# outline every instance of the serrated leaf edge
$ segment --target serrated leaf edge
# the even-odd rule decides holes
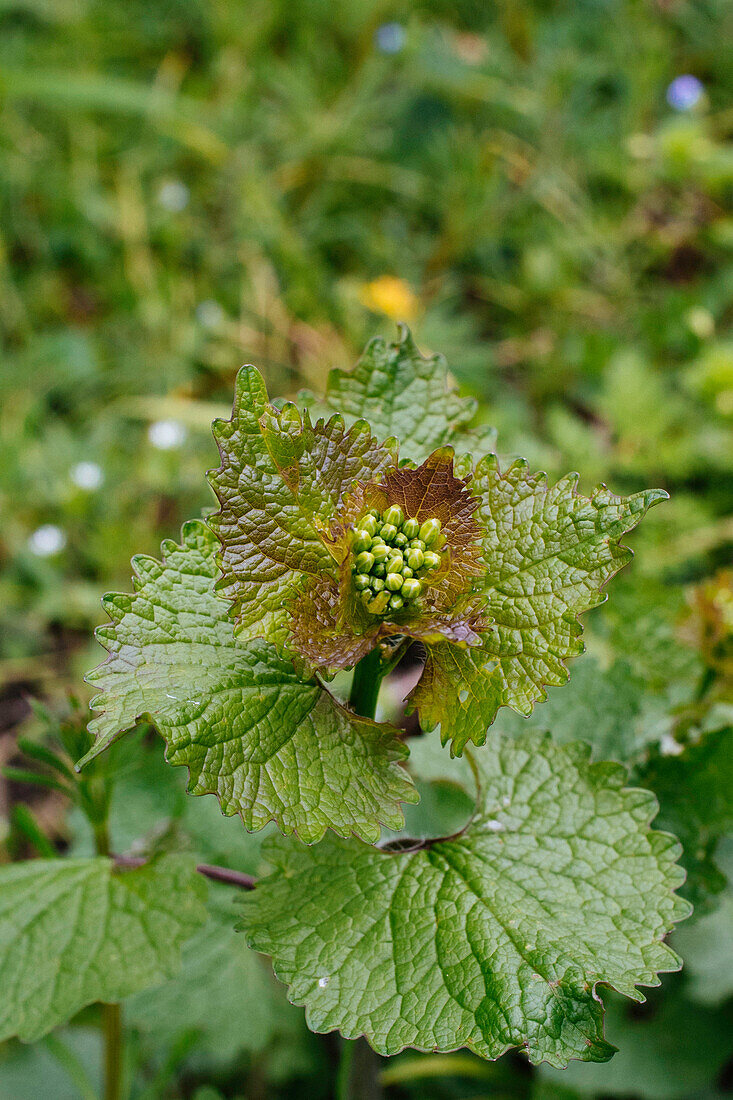
[[[393,746],[384,752],[391,776],[400,778],[403,793],[395,799],[400,814],[388,819],[379,814],[374,826],[356,827],[346,832],[340,831],[332,825],[325,825],[320,833],[305,840],[296,828],[288,828],[279,822],[273,814],[253,831],[247,828],[242,811],[234,809],[230,814],[223,806],[219,791],[213,788],[196,790],[192,783],[190,764],[171,762],[168,755],[170,744],[149,712],[141,712],[132,724],[119,731],[116,735],[104,744],[95,742],[88,751],[74,766],[77,773],[139,722],[147,721],[155,728],[164,744],[164,760],[172,767],[185,767],[188,774],[186,791],[194,796],[215,795],[223,817],[239,817],[246,832],[258,832],[270,824],[275,824],[282,836],[293,836],[306,845],[318,843],[329,829],[342,839],[353,837],[372,845],[378,840],[382,825],[391,829],[401,828],[404,823],[404,814],[399,803],[416,804],[420,796],[408,772],[400,764],[409,757],[409,748],[399,738],[396,728]],[[149,563],[153,563],[158,571],[166,568],[168,554],[182,549],[189,544],[189,536],[206,531],[216,540],[216,534],[203,519],[193,519],[184,522],[181,528],[181,543],[165,538],[161,543],[161,556],[159,560],[150,555],[137,555],[132,558],[134,572],[133,585],[137,590],[135,578],[143,582],[155,573]],[[389,723],[381,723],[354,714],[341,704],[318,677],[315,681],[323,693],[328,696],[335,708],[350,721],[354,720],[382,730],[389,727]],[[128,608],[124,608],[118,615],[111,612],[120,610],[120,600],[127,602],[135,597],[127,593],[106,593],[100,601],[112,624],[119,622]],[[95,629],[95,637],[107,652],[107,657],[84,677],[84,682],[93,686],[92,675],[110,665],[114,656],[105,644],[104,632],[110,624],[105,624]],[[96,715],[88,724],[89,731],[96,735],[94,727],[107,711],[100,704],[106,694],[102,691],[90,698],[89,707]],[[138,567],[143,561],[150,571],[146,579]]]
[[[654,964],[649,980],[635,982],[632,987],[619,988],[609,981],[595,980],[587,992],[603,1007],[602,1038],[610,1057],[619,1049],[605,1039],[606,1012],[598,989],[605,987],[641,1004],[647,1000],[638,988],[657,988],[661,983],[660,974],[677,972],[683,967],[683,960],[664,940],[679,922],[688,918],[693,910],[692,904],[676,893],[686,880],[686,870],[677,862],[684,851],[681,844],[673,834],[652,828],[651,823],[659,811],[659,803],[654,793],[638,787],[622,785],[628,776],[628,768],[616,762],[590,762],[592,747],[584,741],[575,741],[562,747],[579,761],[587,761],[588,775],[595,777],[606,771],[606,780],[613,779],[613,785],[624,795],[641,794],[639,802],[645,806],[645,834],[649,836],[651,844],[669,867],[677,865],[679,881],[669,889],[667,896],[672,900],[672,906],[665,931],[646,946],[649,951],[657,946],[670,965]],[[304,1009],[307,1027],[316,1034],[339,1033],[346,1040],[365,1039],[379,1055],[393,1057],[408,1049],[427,1054],[432,1053],[450,1054],[466,1048],[485,1061],[495,1062],[512,1050],[526,1050],[528,1043],[507,1043],[497,1055],[488,1059],[470,1039],[449,1048],[408,1044],[388,1050],[379,1050],[373,1045],[371,1035],[365,1030],[349,1032],[337,1026],[321,1030],[311,1024],[311,1011],[304,998],[291,997],[291,988],[272,957],[255,945],[253,936],[248,934],[244,922],[239,921],[236,928],[244,933],[249,948],[269,957],[275,977],[285,988],[288,1002]],[[556,1068],[567,1068],[570,1062],[581,1060],[570,1058],[563,1062],[543,1058],[532,1065],[548,1064]],[[546,732],[537,736],[537,741],[554,743],[550,733]],[[451,838],[439,838],[429,842],[428,846],[433,847]],[[261,880],[262,885],[280,873],[276,870]],[[516,741],[534,740],[531,732]],[[379,852],[386,859],[393,853]]]
[[[559,619],[567,624],[574,639],[580,640],[584,632],[584,626],[579,617],[595,609],[608,600],[607,586],[614,577],[633,560],[634,551],[620,540],[635,528],[652,506],[671,498],[666,490],[659,488],[640,491],[624,499],[630,500],[643,499],[643,506],[639,510],[632,525],[624,531],[614,546],[618,553],[613,556],[618,565],[601,584],[597,591],[598,600],[580,612],[565,611]],[[525,719],[532,715],[537,704],[547,701],[547,688],[564,686],[570,678],[570,671],[566,662],[582,655],[586,650],[585,642],[580,641],[578,650],[567,657],[556,659],[565,672],[565,679],[560,683],[540,679],[536,685],[540,693],[527,709],[523,710],[511,702],[500,703],[490,721],[486,726],[482,740],[478,742],[467,741],[479,747],[485,744],[500,709],[505,706]],[[549,485],[546,471],[540,470],[531,475],[538,488],[543,487],[547,494],[567,484],[570,489],[571,499],[583,499],[592,503],[602,491],[611,492],[603,482],[596,485],[586,497],[578,491],[580,476],[578,472],[570,472],[557,480],[553,485]],[[469,492],[478,467],[484,462],[502,478],[514,471],[530,470],[529,462],[521,457],[513,459],[502,473],[499,455],[494,452],[490,452],[479,458],[474,467],[474,474],[466,479]],[[461,756],[464,750],[456,751],[450,734],[441,730],[441,742],[445,747],[451,739],[450,750],[451,757]],[[410,702],[408,696],[405,712],[408,716],[420,711],[419,705]],[[602,542],[610,548],[612,536],[606,535]],[[433,732],[441,723],[427,727],[426,732]],[[409,695],[415,694],[417,683]],[[464,649],[474,647],[462,645]]]

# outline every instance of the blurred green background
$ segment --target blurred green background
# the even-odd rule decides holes
[[[554,476],[578,468],[584,490],[603,479],[618,493],[662,485],[672,500],[649,515],[633,543],[638,555],[608,608],[588,619],[590,655],[578,661],[578,683],[598,693],[605,752],[647,769],[647,781],[677,792],[676,753],[729,718],[733,624],[733,335],[733,97],[733,6],[726,0],[634,0],[398,2],[302,0],[0,0],[0,657],[0,763],[13,762],[17,731],[46,737],[60,720],[80,723],[87,694],[81,678],[100,653],[91,639],[104,590],[129,588],[129,557],[152,552],[187,518],[214,504],[202,472],[217,462],[209,422],[228,411],[237,367],[254,361],[277,396],[322,387],[329,368],[351,366],[368,338],[407,320],[422,351],[443,351],[457,382],[480,400],[480,420],[496,425],[501,455],[521,454]],[[564,1075],[531,1074],[510,1058],[488,1068],[465,1056],[462,1076],[443,1060],[382,1069],[382,1087],[390,1097],[719,1097],[733,1089],[730,979],[717,994],[692,995],[690,979],[667,978],[665,999],[636,1014],[613,1008],[611,1038],[625,1049],[610,1065]],[[258,1035],[241,1036],[231,1019],[243,985],[263,983],[265,973],[244,953],[239,974],[207,994],[221,1008],[219,1032],[204,1017],[152,1028],[181,1004],[175,989],[162,988],[160,1007],[130,1010],[140,1036],[131,1075],[138,1096],[330,1096],[335,1042],[309,1038],[276,989]],[[205,855],[249,867],[258,853],[214,807],[187,809],[178,776],[159,766],[160,748],[144,734],[127,756],[116,821],[118,849],[175,823]],[[665,823],[691,829],[690,891],[715,925],[708,975],[730,965],[733,919],[723,859],[705,864],[732,819],[729,802],[701,838],[674,796]],[[79,1095],[47,1048],[9,1046],[0,1050],[0,1100]],[[56,795],[34,796],[33,812],[54,847],[85,850],[84,826]],[[14,810],[29,792],[6,782],[0,788],[1,858],[35,854]],[[536,722],[583,737],[582,690],[573,698],[554,695]],[[96,1036],[81,1020],[66,1039],[83,1063],[96,1064]],[[235,949],[219,930],[220,970]],[[43,698],[49,710],[32,712],[28,697]]]

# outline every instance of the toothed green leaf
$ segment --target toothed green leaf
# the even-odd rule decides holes
[[[181,946],[205,920],[205,884],[189,857],[165,856],[134,870],[114,871],[112,862],[105,858],[28,861],[0,867],[0,968],[3,991],[0,1001],[0,1042],[13,1035],[32,1042],[77,1013],[84,1006],[98,1001],[115,1002],[143,988],[160,983],[179,969]]]
[[[522,740],[498,738],[477,755],[482,784],[476,814],[462,835],[395,854],[332,838],[310,850],[276,839],[266,851],[277,870],[244,899],[244,929],[252,946],[272,956],[276,975],[289,986],[289,999],[306,1007],[309,1026],[316,1031],[340,1030],[349,1039],[364,1034],[379,1053],[391,1056],[406,1046],[443,1052],[465,1046],[492,1059],[512,1047],[521,1047],[532,1061],[562,1066],[571,1058],[604,1062],[614,1050],[603,1038],[603,1008],[595,993],[597,983],[606,983],[635,1000],[643,999],[636,986],[658,984],[657,972],[678,969],[679,959],[662,941],[674,922],[685,916],[690,907],[673,893],[684,877],[675,861],[680,847],[671,836],[648,829],[657,804],[648,792],[622,788],[626,772],[617,765],[590,764],[583,745],[559,746],[534,734]]]
[[[418,350],[408,329],[402,325],[398,343],[389,344],[380,337],[372,340],[352,372],[333,370],[329,376],[323,408],[341,413],[349,424],[360,417],[368,421],[374,434],[381,440],[396,436],[400,441],[400,459],[420,463],[437,448],[450,444],[460,454],[472,449],[483,453],[493,447],[496,438],[493,429],[483,428],[467,433],[466,426],[476,415],[477,403],[474,399],[459,397],[449,379],[446,361],[442,355],[423,357]]]
[[[416,801],[417,794],[399,761],[408,755],[393,727],[358,717],[338,704],[315,680],[300,680],[291,663],[279,656],[272,645],[259,638],[244,642],[235,637],[228,606],[215,592],[217,544],[213,533],[199,521],[184,526],[182,545],[163,543],[164,561],[134,559],[138,577],[135,596],[109,596],[104,603],[114,623],[97,631],[110,656],[87,679],[101,690],[91,703],[100,713],[89,725],[97,741],[80,765],[94,757],[145,714],[150,717],[167,743],[167,761],[189,767],[191,794],[216,793],[225,815],[240,814],[246,827],[255,831],[273,819],[284,833],[296,831],[305,842],[318,841],[329,826],[341,836],[356,835],[371,841],[378,839],[380,822],[397,829],[402,823],[401,801]]]
[[[493,454],[479,462],[470,489],[480,501],[475,517],[482,530],[482,556],[485,572],[482,585],[484,626],[480,645],[467,649],[445,641],[427,645],[426,671],[410,699],[426,729],[440,725],[443,742],[451,741],[451,751],[460,753],[469,741],[482,745],[499,706],[508,705],[520,714],[530,715],[535,702],[545,698],[545,686],[564,684],[568,676],[564,661],[583,652],[579,615],[604,601],[603,585],[633,556],[618,540],[637,524],[649,507],[668,495],[662,490],[650,490],[622,499],[601,486],[588,499],[577,494],[574,474],[548,488],[543,475],[530,475],[524,462],[516,462],[503,474]]]
[[[378,443],[363,420],[353,423],[347,431],[340,415],[312,425],[307,411],[303,418],[292,403],[278,409],[269,403],[264,380],[254,366],[245,366],[238,374],[232,419],[214,422],[214,435],[220,449],[221,467],[208,475],[222,508],[209,522],[221,541],[222,591],[233,603],[239,629],[246,636],[266,636],[283,646],[287,638],[289,617],[282,604],[293,597],[308,577],[327,577],[336,570],[329,548],[329,524],[336,519],[345,499],[358,481],[374,479],[396,463],[392,446]]]
[[[733,1005],[719,1012],[702,1009],[676,991],[676,995],[653,994],[647,1007],[641,1010],[612,995],[604,994],[607,1010],[606,1032],[610,1040],[618,1044],[619,1050],[609,1064],[602,1066],[576,1062],[562,1072],[542,1066],[537,1078],[547,1086],[569,1091],[532,1093],[532,1100],[575,1100],[618,1097],[622,1100],[693,1100],[723,1100],[724,1094],[714,1089],[714,1084],[733,1052]]]

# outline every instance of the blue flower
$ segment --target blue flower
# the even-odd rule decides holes
[[[689,110],[696,105],[704,94],[704,87],[698,78],[690,74],[685,74],[674,79],[668,87],[666,95],[667,101],[672,108],[679,111]]]
[[[375,42],[378,49],[382,52],[388,54],[397,54],[403,49],[406,39],[406,32],[404,27],[400,24],[396,22],[391,22],[380,25],[375,32]]]

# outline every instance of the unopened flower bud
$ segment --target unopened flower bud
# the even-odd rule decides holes
[[[434,543],[441,531],[441,525],[439,520],[435,519],[429,519],[423,523],[420,529],[419,536],[426,546],[430,546]]]
[[[354,578],[354,586],[358,591],[362,591],[366,589],[370,586],[370,581],[371,579],[369,575],[362,573],[357,573]]]
[[[400,591],[403,584],[403,578],[400,573],[392,572],[387,573],[385,584],[390,591],[395,592]]]
[[[374,536],[377,532],[378,524],[377,518],[369,514],[368,514],[359,521],[358,528],[367,532],[370,536]]]
[[[353,551],[356,555],[357,554],[365,550],[369,550],[371,546],[371,536],[365,529],[357,529],[354,533],[352,545]]]
[[[415,549],[410,549],[407,554],[407,562],[411,569],[416,570],[422,567],[424,563],[424,552],[416,547]]]
[[[404,516],[401,508],[397,505],[392,505],[384,512],[383,517],[384,523],[395,526],[395,528],[399,528],[403,522]]]
[[[395,610],[401,609],[404,605],[404,601],[400,595],[395,594],[390,597],[389,601],[389,605],[390,609]]]
[[[373,555],[370,551],[362,551],[356,558],[355,564],[359,573],[369,573],[376,562]]]
[[[392,543],[397,534],[397,527],[388,523],[384,523],[381,528],[380,535],[387,543]]]
[[[420,595],[421,591],[421,585],[418,579],[408,578],[403,580],[401,591],[402,599],[409,600],[414,599]]]
[[[433,571],[439,568],[441,563],[441,560],[438,554],[432,551],[427,550],[424,555],[424,567],[429,570]]]
[[[402,531],[407,539],[413,539],[417,537],[419,532],[420,526],[417,520],[413,518],[408,518],[402,525]]]

